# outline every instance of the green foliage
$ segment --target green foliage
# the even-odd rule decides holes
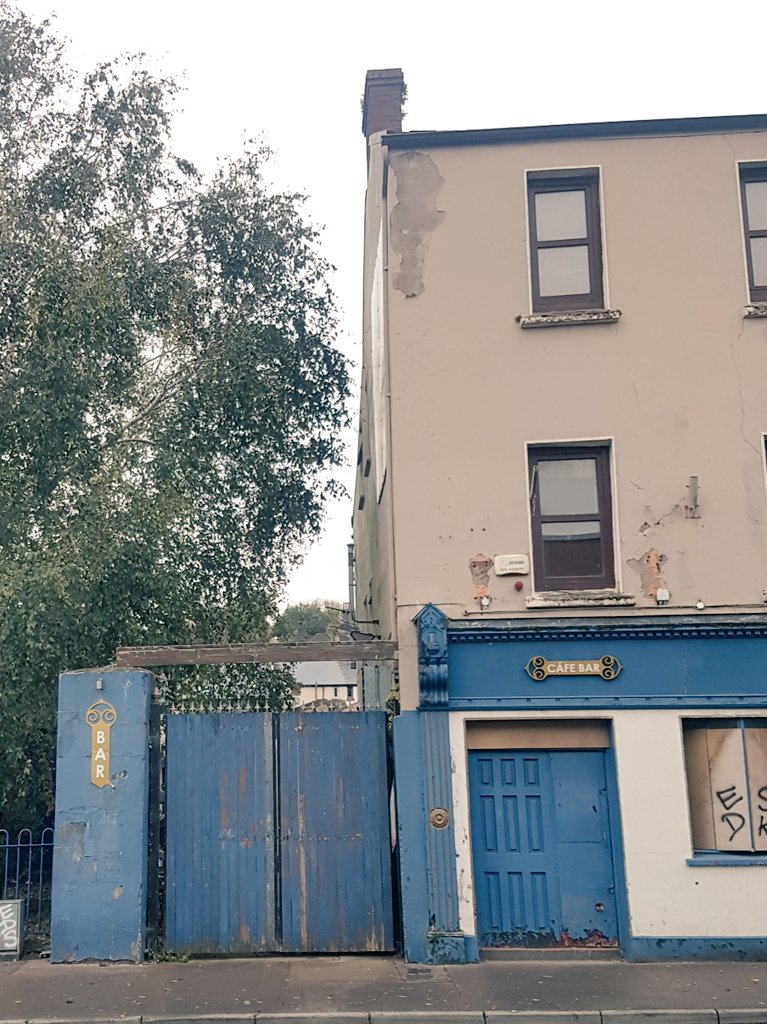
[[[109,663],[118,645],[260,640],[266,637],[275,602],[299,548],[320,526],[325,498],[338,490],[327,471],[340,463],[348,383],[344,359],[333,346],[337,318],[315,232],[302,218],[300,196],[270,193],[262,178],[266,149],[251,144],[239,159],[223,162],[209,181],[172,152],[169,139],[177,86],[148,72],[137,58],[105,63],[79,83],[64,64],[62,47],[47,23],[39,25],[0,0],[0,808],[5,824],[24,823],[51,807],[56,678],[59,671]],[[209,685],[249,688],[267,707],[290,700],[290,679],[283,670],[231,668],[223,675],[177,671],[165,681],[176,696]]]
[[[317,634],[326,634],[330,640],[339,621],[339,614],[337,609],[319,600],[301,603],[287,607],[276,620],[272,628],[272,636],[282,642],[304,642]]]
[[[229,665],[194,667],[190,666],[174,667],[158,675],[156,690],[157,699],[173,711],[227,712],[232,711],[281,711],[293,708],[298,685],[292,665],[255,664],[251,665]]]

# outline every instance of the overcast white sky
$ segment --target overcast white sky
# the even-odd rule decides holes
[[[221,156],[238,152],[243,138],[263,133],[276,154],[271,173],[279,188],[307,192],[310,219],[324,227],[323,249],[337,269],[334,284],[344,316],[341,347],[357,363],[361,312],[362,207],[365,184],[365,155],[359,107],[366,69],[402,66],[409,90],[405,129],[470,128],[583,121],[766,112],[767,100],[763,51],[767,13],[765,0],[732,0],[728,4],[687,0],[646,0],[641,4],[615,0],[551,0],[524,4],[516,0],[476,0],[468,4],[414,0],[404,3],[291,0],[266,5],[255,0],[125,0],[18,0],[18,6],[37,18],[55,12],[58,29],[71,40],[70,61],[83,69],[125,51],[145,51],[187,84],[176,137],[177,150],[206,170]],[[319,597],[343,600],[346,595],[346,544],[350,537],[351,497],[330,510],[324,537],[312,548],[287,590],[291,602]],[[350,467],[342,476],[351,493],[354,477]]]

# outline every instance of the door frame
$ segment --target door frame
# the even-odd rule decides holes
[[[608,747],[603,747],[612,862],[614,878],[618,949],[623,950],[630,939],[629,912],[615,743],[613,716],[596,713],[590,708],[579,712],[558,711],[548,715],[534,712],[511,715],[506,712],[449,712],[451,757],[454,765],[453,786],[454,815],[456,838],[457,872],[470,880],[459,895],[459,915],[464,933],[478,936],[476,899],[474,881],[474,857],[472,843],[468,760],[467,723],[480,721],[511,722],[517,725],[561,721],[597,720],[605,723],[608,734]],[[548,746],[547,750],[563,749]]]

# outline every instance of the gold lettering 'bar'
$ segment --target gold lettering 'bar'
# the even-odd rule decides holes
[[[105,701],[101,700],[90,706],[86,714],[86,722],[91,726],[91,782],[96,786],[101,788],[112,785],[110,778],[110,732],[117,718],[116,710],[113,706]]]
[[[525,667],[527,673],[535,682],[541,682],[551,678],[586,676],[584,675],[598,676],[607,681],[612,681],[617,677],[623,667],[614,656],[606,655],[594,660],[555,661],[548,660],[540,656],[532,657]]]

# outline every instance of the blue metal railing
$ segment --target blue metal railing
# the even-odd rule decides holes
[[[38,837],[31,829],[21,829],[13,840],[8,830],[0,828],[0,899],[24,899],[26,928],[27,933],[45,936],[49,933],[50,912],[51,875],[54,831],[51,826],[41,829]]]

